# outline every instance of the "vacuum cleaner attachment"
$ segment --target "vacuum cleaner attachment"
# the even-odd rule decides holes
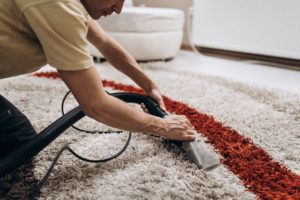
[[[27,142],[19,148],[4,157],[0,159],[0,177],[4,176],[24,163],[29,160],[41,151],[45,147],[49,144],[55,139],[64,131],[73,124],[85,116],[81,108],[78,106],[63,116],[58,119],[34,138]],[[190,159],[197,164],[200,169],[211,169],[217,166],[219,162],[217,158],[210,152],[209,152],[199,143],[195,141],[185,141],[182,146],[186,150],[188,154]],[[160,117],[164,117],[168,114],[161,110],[159,106],[153,99],[148,96],[139,94],[129,93],[113,93],[109,95],[111,95],[129,103],[135,103],[139,104],[144,103],[148,110],[150,114]]]
[[[187,153],[191,161],[195,163],[198,167],[199,169],[210,170],[214,169],[215,168],[220,165],[220,161],[219,160],[213,153],[208,151],[205,147],[204,144],[196,141],[184,141],[183,144],[183,148]]]

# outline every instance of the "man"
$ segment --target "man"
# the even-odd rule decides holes
[[[194,140],[195,136],[190,123],[184,116],[172,116],[162,119],[136,110],[120,100],[109,95],[105,92],[101,83],[101,79],[95,68],[87,47],[87,40],[97,47],[110,63],[116,68],[128,76],[140,86],[149,95],[157,101],[163,110],[165,106],[159,89],[152,81],[140,68],[134,59],[115,41],[107,35],[94,19],[109,15],[115,12],[120,14],[125,0],[0,0],[0,78],[4,78],[32,72],[48,63],[57,69],[62,79],[70,89],[79,103],[86,115],[102,123],[125,130],[155,134],[176,140]],[[5,98],[0,95],[0,157],[33,137],[36,133],[27,118]]]

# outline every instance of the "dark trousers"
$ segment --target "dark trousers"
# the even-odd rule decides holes
[[[26,116],[19,111],[15,106],[2,96],[0,94],[0,157],[2,157],[20,146],[25,142],[33,138],[36,134],[36,132],[29,121]]]

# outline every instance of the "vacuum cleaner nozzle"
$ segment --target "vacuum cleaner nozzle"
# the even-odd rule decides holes
[[[199,169],[210,170],[211,170],[219,166],[220,162],[218,158],[211,152],[208,151],[207,148],[205,148],[204,144],[196,141],[184,141],[183,144],[183,149],[188,153],[189,159],[197,165]]]

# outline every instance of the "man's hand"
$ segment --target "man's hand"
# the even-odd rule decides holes
[[[167,129],[162,135],[170,139],[175,140],[194,140],[196,139],[195,130],[193,130],[192,126],[187,118],[183,115],[171,115],[165,118],[164,119],[165,124],[167,128]]]
[[[159,105],[160,107],[163,111],[167,111],[165,107],[165,105],[163,99],[163,98],[160,91],[158,91],[160,90],[156,88],[151,90],[149,91],[151,92],[147,92],[147,96],[148,95],[154,99]],[[141,108],[142,108],[144,112],[149,113],[149,112],[144,103],[141,103]]]
[[[160,89],[154,88],[156,89],[152,89],[150,92],[146,93],[151,97],[159,104],[160,108],[164,111],[166,111],[165,105],[163,99],[163,98],[160,91],[158,90]]]
[[[163,119],[166,128],[160,134],[160,135],[173,140],[195,140],[196,138],[195,131],[192,126],[188,119],[183,115],[170,115]],[[159,90],[151,90],[154,91],[150,94],[148,93],[149,97],[150,96],[158,102],[162,102],[158,105],[165,111],[167,111],[160,92]],[[149,113],[149,112],[145,105],[142,102],[141,106],[144,111],[144,112]]]

